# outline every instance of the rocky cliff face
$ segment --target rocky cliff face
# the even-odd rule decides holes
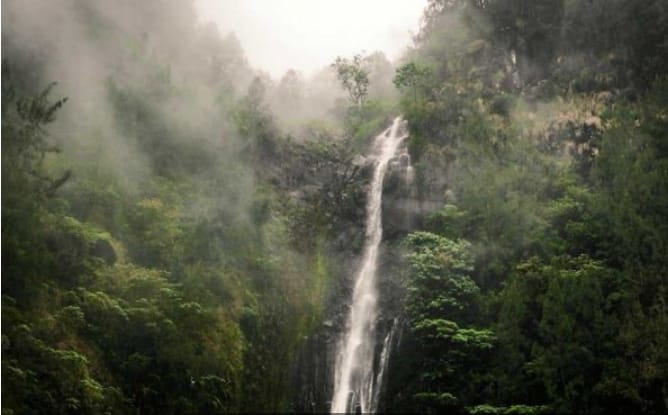
[[[337,336],[340,329],[334,324],[333,320],[326,320],[318,332],[305,341],[296,360],[292,375],[292,385],[293,395],[288,410],[292,412],[321,413],[326,413],[330,411],[330,403],[333,386],[334,374],[333,370],[335,362]]]
[[[401,270],[404,269],[400,241],[410,232],[418,228],[428,213],[443,205],[441,201],[425,201],[420,199],[414,183],[414,170],[410,162],[410,157],[404,143],[390,163],[383,188],[383,239],[379,260],[378,282],[380,315],[377,324],[377,355],[375,359],[378,364],[383,343],[395,320],[401,321],[401,303],[403,296],[403,288]],[[291,374],[293,394],[288,410],[299,412],[329,412],[333,388],[334,368],[337,345],[347,316],[353,276],[359,259],[351,252],[341,256],[346,264],[343,275],[332,290],[323,323],[315,333],[305,340],[295,361]],[[356,167],[369,173],[372,160],[361,156],[356,156],[353,160]],[[351,233],[363,234],[364,223],[357,223],[357,232],[346,230],[342,238]],[[400,323],[390,346],[392,350],[400,340]],[[379,410],[383,410],[382,397]],[[386,372],[385,379],[392,374]]]
[[[391,241],[401,239],[407,234],[419,228],[429,214],[441,208],[445,202],[445,195],[441,198],[433,198],[434,194],[438,196],[439,192],[430,192],[432,199],[427,199],[418,192],[416,169],[411,163],[411,158],[405,145],[399,149],[398,154],[390,163],[384,186],[383,199],[383,224],[384,240]]]

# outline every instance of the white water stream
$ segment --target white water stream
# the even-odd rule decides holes
[[[331,409],[331,413],[346,413],[357,409],[364,413],[376,412],[384,370],[389,356],[388,346],[391,341],[393,330],[388,333],[383,346],[378,376],[374,376],[374,360],[377,313],[377,301],[376,276],[378,252],[382,237],[382,198],[383,184],[389,161],[394,157],[400,144],[406,137],[403,131],[401,118],[397,117],[393,122],[392,126],[375,138],[374,149],[377,157],[367,203],[366,241],[362,263],[356,277],[349,317],[345,329],[345,334],[338,345],[335,370],[334,391]]]

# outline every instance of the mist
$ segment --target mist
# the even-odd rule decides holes
[[[239,137],[231,123],[231,115],[235,100],[244,95],[254,74],[237,39],[232,34],[221,34],[215,26],[198,23],[193,9],[179,1],[166,2],[161,8],[136,6],[133,2],[88,2],[60,0],[38,2],[3,1],[3,46],[10,79],[21,78],[21,64],[34,65],[33,76],[25,87],[35,91],[51,82],[58,82],[54,92],[69,99],[53,127],[52,134],[64,151],[72,156],[70,163],[79,176],[94,175],[93,180],[113,180],[125,190],[134,190],[151,182],[155,174],[165,174],[167,168],[177,171],[213,150],[220,159],[217,163],[229,163],[227,175],[244,166],[238,163]],[[252,194],[252,183],[246,173],[225,181],[241,196]],[[141,127],[132,111],[140,111],[155,118],[153,126]],[[145,128],[158,128],[159,142],[146,141]],[[244,210],[249,200],[234,208]],[[230,200],[220,199],[218,203],[225,204]]]
[[[234,413],[451,413],[455,414],[668,413],[668,145],[668,3],[664,0],[30,0],[2,0],[2,413],[188,415]]]
[[[234,32],[243,44],[252,65],[269,73],[276,80],[290,69],[296,69],[308,76],[328,65],[339,55],[348,56],[365,51],[369,53],[378,50],[383,51],[390,60],[395,60],[411,43],[411,37],[427,1],[402,0],[389,2],[380,0],[355,1],[351,0],[336,1],[330,0],[260,0],[250,1],[216,0],[197,0],[195,3],[200,21],[212,21],[221,28]]]

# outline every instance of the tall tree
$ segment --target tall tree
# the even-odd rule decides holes
[[[361,54],[357,54],[351,59],[347,58],[337,57],[335,61],[331,66],[336,70],[338,79],[348,94],[349,101],[361,111],[368,97],[369,79],[369,71],[366,67],[365,59]]]

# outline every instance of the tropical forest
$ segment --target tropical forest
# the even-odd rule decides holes
[[[246,413],[603,414],[668,414],[668,0],[502,0],[282,1],[243,0],[2,0],[1,202],[2,414],[180,415]],[[370,46],[372,21],[381,24],[391,10],[410,23],[410,32],[393,53]],[[271,45],[287,44],[291,31],[306,46],[291,54]],[[319,38],[310,27],[352,47],[344,52]],[[327,56],[308,70],[295,56],[315,58],[317,52]],[[259,62],[276,54],[280,72]],[[228,19],[215,21],[213,8]]]

